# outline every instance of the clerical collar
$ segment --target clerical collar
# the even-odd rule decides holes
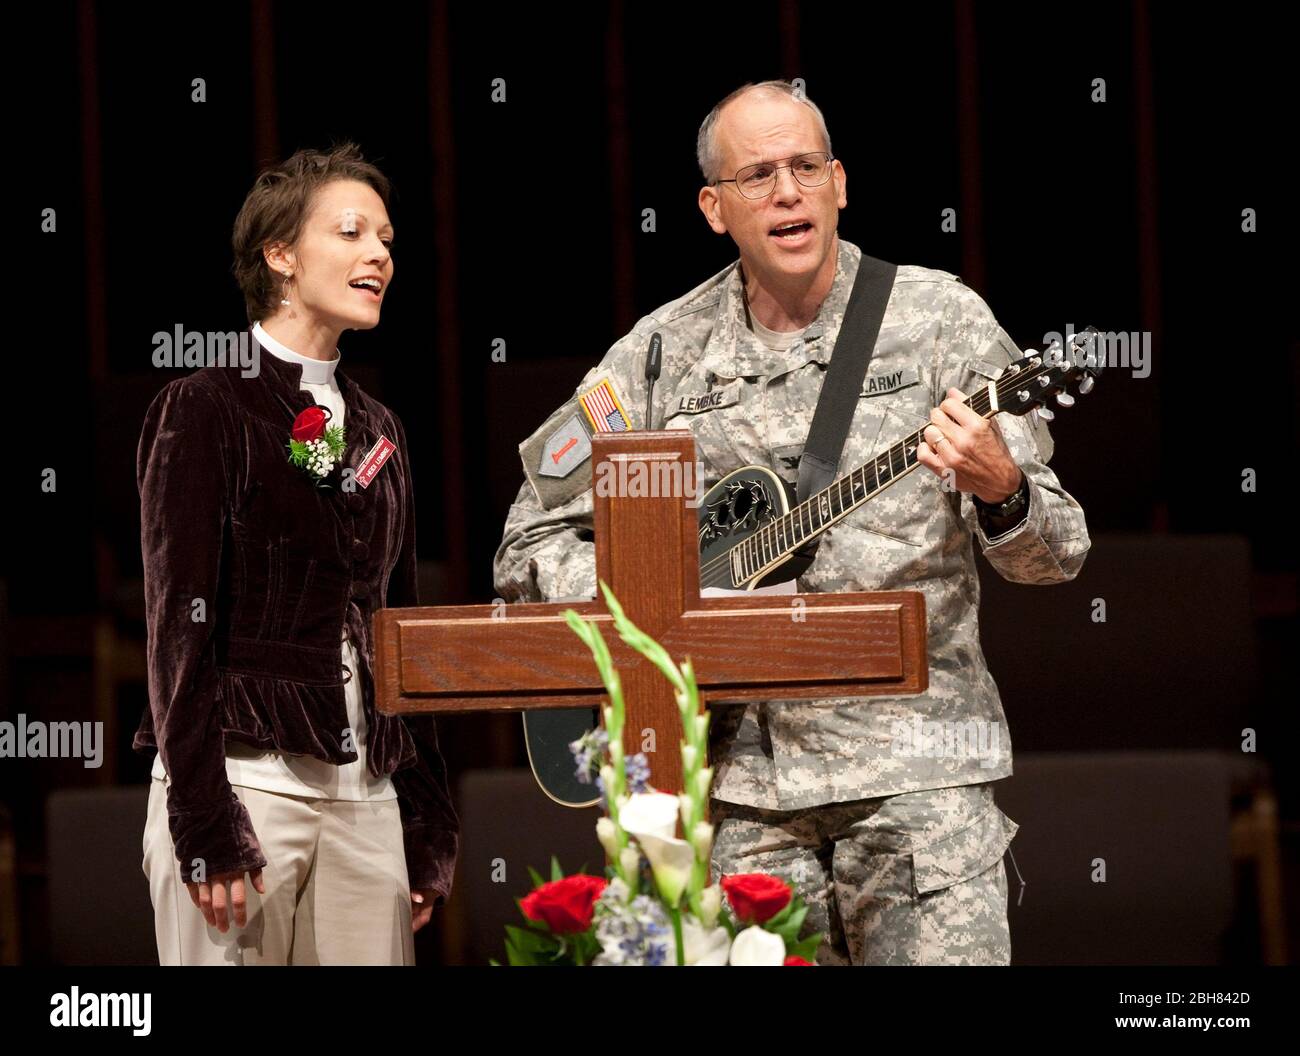
[[[302,366],[301,382],[309,384],[329,384],[333,382],[334,372],[341,359],[341,355],[337,354],[333,359],[325,361],[307,357],[293,351],[267,333],[259,321],[253,326],[253,335],[260,345],[281,360]]]

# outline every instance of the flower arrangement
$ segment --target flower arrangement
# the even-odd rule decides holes
[[[548,882],[530,868],[534,889],[518,903],[526,926],[507,926],[506,951],[510,965],[812,965],[822,934],[797,938],[809,909],[783,880],[766,874],[736,875],[708,884],[714,830],[705,817],[713,770],[705,765],[709,714],[700,712],[698,687],[688,658],[678,667],[664,648],[632,623],[604,581],[600,584],[620,639],[656,666],[673,686],[684,733],[680,746],[684,791],[674,796],[648,785],[649,767],[643,753],[626,758],[623,745],[624,703],[620,679],[598,627],[569,609],[564,615],[569,626],[590,648],[607,693],[603,727],[572,743],[579,780],[597,785],[605,812],[595,826],[607,859],[604,878],[579,873],[565,877],[553,858]]]
[[[289,452],[289,462],[304,470],[318,487],[329,487],[324,482],[346,451],[345,429],[342,425],[326,426],[331,413],[328,408],[317,405],[303,410],[296,417],[291,430],[291,437],[287,445]]]

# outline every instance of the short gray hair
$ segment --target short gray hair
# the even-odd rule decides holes
[[[781,94],[805,105],[812,111],[824,142],[826,152],[832,154],[831,140],[822,111],[804,92],[801,81],[798,85],[784,80],[769,80],[758,83],[749,83],[732,92],[714,106],[701,125],[697,137],[697,159],[706,183],[712,184],[719,179],[721,161],[716,140],[716,128],[719,117],[724,108],[739,97],[754,91],[763,91],[770,94]]]

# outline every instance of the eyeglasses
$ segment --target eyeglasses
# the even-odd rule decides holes
[[[778,170],[788,168],[797,182],[803,186],[811,188],[824,184],[830,177],[833,156],[826,152],[810,152],[788,159],[789,164],[781,165],[771,162],[762,162],[745,167],[737,171],[734,179],[714,181],[720,183],[733,182],[744,197],[751,199],[760,199],[771,194],[776,186]]]

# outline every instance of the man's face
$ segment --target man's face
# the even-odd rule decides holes
[[[734,182],[701,189],[699,204],[714,232],[731,234],[742,256],[752,267],[775,277],[801,277],[813,275],[823,265],[834,244],[839,209],[846,206],[846,178],[842,165],[834,160],[830,180],[818,187],[801,186],[788,167],[778,169],[776,186],[769,196],[752,200],[741,195]],[[806,105],[789,98],[754,91],[732,102],[720,113],[715,132],[722,162],[719,179],[732,179],[740,169],[763,161],[787,166],[793,156],[826,149],[812,111]],[[776,229],[798,222],[794,234],[778,234]]]
[[[292,269],[294,310],[315,318],[334,329],[371,329],[379,323],[381,305],[394,271],[391,253],[393,230],[381,198],[368,184],[353,180],[334,180],[318,189],[297,244],[292,250],[267,253],[273,265],[278,260]]]

